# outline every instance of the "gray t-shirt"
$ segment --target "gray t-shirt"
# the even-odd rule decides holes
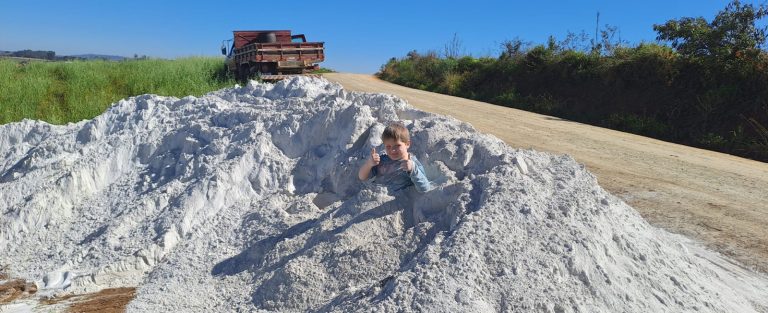
[[[380,163],[372,168],[371,173],[374,183],[385,185],[392,192],[404,189],[410,186],[415,186],[416,190],[422,193],[429,191],[431,188],[431,182],[427,179],[423,166],[414,155],[410,155],[410,158],[413,162],[413,170],[409,173],[401,167],[405,160],[393,160],[386,155],[380,155]]]

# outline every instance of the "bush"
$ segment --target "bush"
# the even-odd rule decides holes
[[[580,122],[603,126],[652,137],[768,161],[768,137],[761,125],[768,125],[768,94],[768,58],[764,52],[757,58],[714,61],[687,57],[666,46],[644,43],[633,47],[613,47],[612,53],[604,55],[590,52],[560,49],[555,46],[536,46],[526,51],[493,58],[438,58],[435,53],[420,54],[414,51],[402,59],[391,59],[377,74],[383,79],[406,86],[454,95],[556,116]]]

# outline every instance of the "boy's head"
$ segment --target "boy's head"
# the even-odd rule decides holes
[[[408,154],[408,150],[410,144],[409,132],[402,123],[392,123],[385,128],[381,136],[384,145],[388,156],[394,160],[399,160]]]

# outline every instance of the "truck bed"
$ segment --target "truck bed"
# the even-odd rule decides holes
[[[324,60],[324,42],[303,42],[299,43],[255,43],[247,45],[235,51],[234,59],[239,63],[248,62],[269,62],[292,61],[310,61],[310,63],[320,62]]]

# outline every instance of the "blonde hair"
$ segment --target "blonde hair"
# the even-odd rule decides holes
[[[407,128],[401,123],[397,122],[393,122],[386,127],[383,132],[381,136],[382,140],[388,139],[392,139],[396,141],[400,141],[404,143],[409,143],[410,141],[409,132]]]

